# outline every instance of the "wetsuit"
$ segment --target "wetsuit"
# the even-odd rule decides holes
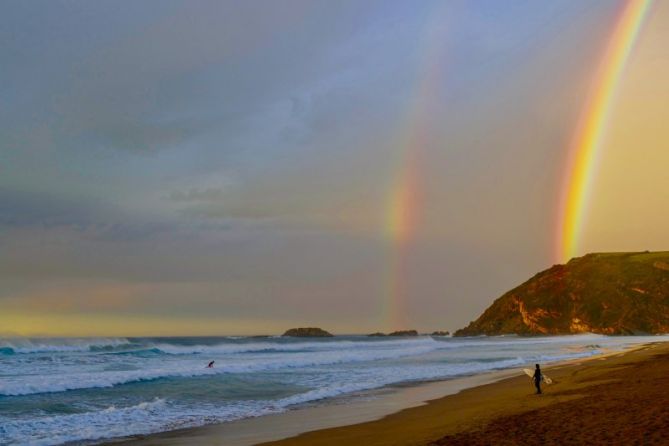
[[[541,385],[542,377],[541,372],[539,368],[536,368],[533,377],[536,389],[537,389],[537,394],[541,394],[542,393],[541,389]]]

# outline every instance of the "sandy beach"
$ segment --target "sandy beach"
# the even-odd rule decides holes
[[[545,371],[554,381],[541,396],[535,394],[530,380],[513,370],[389,391],[387,395],[349,405],[339,404],[293,411],[263,418],[182,430],[127,440],[121,443],[136,446],[159,445],[223,445],[259,443],[265,446],[394,445],[635,444],[661,444],[669,435],[669,395],[663,392],[669,382],[669,343],[656,343],[637,347],[626,352],[603,355],[588,360],[570,361],[546,367]],[[439,392],[446,397],[434,398]]]

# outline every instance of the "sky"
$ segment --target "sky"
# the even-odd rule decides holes
[[[15,1],[2,1],[0,24],[0,335],[102,336],[276,334],[294,326],[318,326],[339,334],[414,328],[421,331],[454,330],[476,318],[495,298],[556,262],[554,242],[568,148],[606,45],[625,1],[518,0],[386,1]],[[579,251],[669,250],[669,127],[669,2],[654,2],[628,60],[614,98],[589,201]]]

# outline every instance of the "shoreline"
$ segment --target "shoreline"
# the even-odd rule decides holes
[[[282,445],[303,444],[337,444],[338,440],[331,443],[325,438],[335,431],[348,430],[355,431],[362,426],[366,429],[369,424],[378,423],[433,404],[475,389],[482,389],[509,381],[529,387],[526,376],[518,374],[518,366],[469,376],[428,382],[399,384],[338,398],[323,405],[308,405],[284,412],[246,419],[137,436],[103,440],[102,445],[152,446],[202,445],[219,444],[229,446],[246,446],[262,444]],[[649,344],[635,344],[621,350],[609,351],[583,358],[573,358],[544,364],[545,371],[574,367],[579,367],[597,360],[605,360],[612,356],[623,356],[635,351],[642,350]],[[300,439],[306,436],[319,436],[318,440],[311,439],[304,443]]]
[[[647,442],[642,438],[621,434],[608,435],[607,440],[601,440],[591,434],[596,431],[604,437],[613,426],[635,425],[628,420],[630,406],[642,406],[638,409],[666,418],[669,398],[657,399],[657,381],[649,384],[652,393],[645,399],[639,397],[636,388],[630,384],[637,369],[653,370],[662,380],[669,372],[669,341],[635,345],[622,351],[613,351],[581,360],[570,360],[553,364],[544,368],[553,380],[553,385],[544,387],[544,395],[535,395],[533,383],[523,376],[516,376],[480,386],[466,389],[458,393],[429,401],[423,406],[407,409],[375,421],[331,429],[308,432],[289,438],[261,444],[264,446],[332,446],[344,444],[372,446],[455,446],[536,444],[559,446],[568,438],[571,444],[665,444],[661,442]],[[646,367],[648,362],[662,355],[662,367]],[[669,434],[669,423],[664,430],[654,427],[660,436]],[[581,419],[584,414],[590,415],[589,424],[584,424]],[[631,370],[622,380],[617,372]],[[605,403],[625,401],[622,407]],[[601,404],[605,413],[596,413]],[[604,391],[592,394],[603,387]],[[550,423],[552,430],[546,428]]]
[[[474,375],[449,379],[414,383],[402,383],[334,398],[324,404],[308,404],[288,411],[251,418],[150,434],[106,440],[98,445],[146,446],[151,445],[200,445],[219,444],[227,446],[253,446],[261,443],[286,439],[307,432],[352,425],[377,420],[400,411],[420,406],[433,399],[455,394],[465,389],[496,382],[519,374],[516,369],[503,369]]]

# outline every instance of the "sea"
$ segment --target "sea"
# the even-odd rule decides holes
[[[331,338],[239,337],[81,338],[0,338],[0,445],[57,445],[66,443],[95,444],[108,439],[166,431],[267,415],[322,404],[373,397],[373,390],[420,382],[450,379],[493,371],[574,358],[586,358],[600,353],[621,350],[634,344],[669,340],[667,336],[637,337],[611,337],[596,335],[522,338],[513,336],[461,338],[421,336],[401,337],[338,336]],[[210,361],[216,361],[211,369],[206,367]]]

